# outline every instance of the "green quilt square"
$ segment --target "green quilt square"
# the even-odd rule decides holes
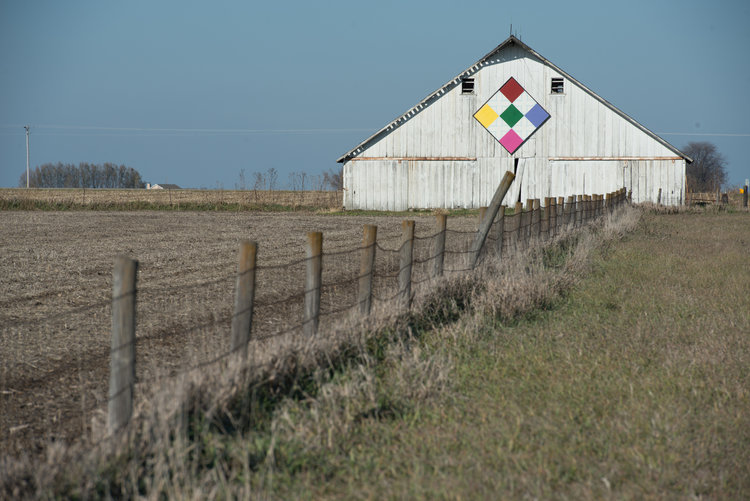
[[[523,116],[523,115],[515,106],[511,104],[500,116],[508,125],[509,127],[513,127]]]

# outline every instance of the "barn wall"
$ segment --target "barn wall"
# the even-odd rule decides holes
[[[479,207],[488,203],[497,184],[506,170],[513,170],[514,157],[519,159],[519,178],[514,195],[508,195],[506,202],[515,201],[520,193],[521,199],[578,194],[606,193],[624,186],[633,187],[635,201],[656,200],[659,186],[663,188],[663,202],[680,203],[684,186],[684,159],[674,160],[678,155],[566,77],[564,94],[550,94],[550,82],[553,77],[563,78],[558,72],[519,46],[511,45],[480,66],[475,73],[475,94],[461,94],[461,85],[455,85],[439,98],[359,154],[356,159],[345,164],[349,172],[345,204],[346,208],[367,208],[387,210],[409,207]],[[551,118],[511,156],[472,116],[511,75],[550,113]]]
[[[506,170],[512,170],[512,159],[490,161],[483,159],[474,161],[367,160],[348,162],[344,165],[344,180],[346,188],[344,194],[344,205],[347,209],[404,210],[411,208],[477,208],[488,205],[496,189]]]

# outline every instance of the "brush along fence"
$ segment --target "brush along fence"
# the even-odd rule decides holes
[[[214,338],[200,347],[206,355],[193,363],[179,365],[168,372],[170,378],[224,361],[233,356],[245,357],[250,344],[285,336],[313,336],[346,315],[367,316],[376,304],[397,312],[410,308],[414,297],[425,292],[441,277],[463,274],[472,271],[486,258],[511,259],[513,254],[551,239],[573,228],[585,226],[628,201],[624,189],[605,195],[583,195],[527,201],[525,205],[518,203],[512,211],[500,204],[514,177],[509,173],[499,187],[490,206],[482,210],[476,232],[449,228],[447,215],[439,214],[433,231],[419,236],[414,220],[402,222],[400,239],[379,238],[377,226],[365,225],[360,246],[329,248],[321,232],[308,233],[305,257],[280,264],[258,265],[259,243],[246,241],[241,243],[237,271],[215,280],[179,286],[178,295],[191,287],[213,295],[222,294],[230,280],[234,283],[234,302],[218,313],[212,312],[200,313],[200,305],[181,304],[179,298],[164,299],[174,288],[161,289],[138,284],[138,262],[127,258],[118,258],[115,265],[111,301],[79,308],[77,312],[100,314],[111,306],[110,345],[106,352],[92,353],[88,359],[79,361],[78,365],[109,363],[109,389],[105,396],[91,398],[68,409],[70,414],[81,413],[81,428],[85,430],[85,417],[97,409],[107,408],[107,430],[110,437],[130,422],[136,393],[147,394],[148,388],[163,378],[136,372],[139,345],[149,341],[165,342],[160,355],[165,365],[170,363],[169,354],[209,327],[225,335],[225,349],[207,351],[205,345],[214,343]],[[140,310],[155,301],[175,301],[186,317],[176,319],[173,328],[179,337],[172,345],[163,340],[163,332],[138,333],[137,312],[141,319],[148,314]],[[287,281],[279,287],[279,276],[284,273],[297,278],[297,285]],[[15,322],[34,325],[35,319]],[[63,318],[71,312],[63,312],[55,317]],[[7,398],[24,397],[10,393]]]

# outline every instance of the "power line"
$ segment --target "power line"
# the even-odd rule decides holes
[[[235,134],[239,135],[248,134],[261,134],[265,133],[276,134],[321,133],[362,132],[371,132],[376,128],[317,128],[295,129],[224,129],[202,128],[164,128],[142,127],[118,127],[96,126],[63,125],[51,124],[38,124],[34,126],[38,129],[51,129],[81,131],[137,132],[166,133],[213,134],[217,135],[230,134]],[[13,128],[18,125],[10,125],[2,124],[0,127],[7,128]]]
[[[76,125],[46,124],[39,124],[34,127],[40,129],[45,129],[79,131],[104,131],[108,132],[143,133],[138,135],[145,136],[152,135],[177,136],[201,134],[218,136],[225,135],[271,134],[300,134],[362,132],[371,132],[377,128],[317,128],[295,129],[241,129],[197,128],[165,128],[143,127],[119,127]],[[704,133],[692,132],[657,132],[658,135],[684,136],[735,137],[750,137],[750,133],[722,133],[708,132]],[[124,134],[89,134],[81,132],[64,133],[49,132],[36,135],[59,135],[82,136],[98,135],[105,136],[118,136]],[[19,124],[0,124],[0,128],[9,128],[26,127]]]

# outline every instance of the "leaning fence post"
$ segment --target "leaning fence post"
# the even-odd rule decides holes
[[[513,173],[506,171],[494,194],[486,213],[481,223],[472,246],[473,261],[471,267],[475,267],[479,259],[479,256],[486,240],[493,222],[499,210],[503,200],[515,177]]]
[[[240,351],[244,359],[247,354],[247,346],[251,336],[255,286],[255,274],[257,250],[257,243],[249,241],[243,241],[240,246],[238,270],[236,281],[234,312],[232,320],[231,343],[231,352]]]
[[[433,277],[439,277],[443,275],[446,237],[447,219],[447,215],[443,214],[436,214],[436,220],[437,232],[435,236],[435,252],[433,270]]]
[[[308,232],[307,237],[306,259],[307,257],[305,289],[304,310],[303,331],[306,336],[314,336],[317,332],[319,323],[322,268],[322,245],[323,235],[319,232]]]
[[[136,303],[136,279],[138,262],[123,256],[116,258],[113,275],[112,320],[110,363],[110,377],[108,397],[108,410],[107,431],[110,436],[128,424],[132,415],[135,377],[135,325]]]
[[[400,251],[400,265],[398,277],[399,287],[399,301],[402,307],[408,309],[411,305],[411,278],[413,259],[413,252],[415,221],[405,220],[402,223],[402,239]]]
[[[358,300],[360,313],[367,316],[371,311],[372,297],[373,277],[375,260],[376,244],[377,226],[373,225],[364,225],[363,236],[360,259],[359,293]]]

